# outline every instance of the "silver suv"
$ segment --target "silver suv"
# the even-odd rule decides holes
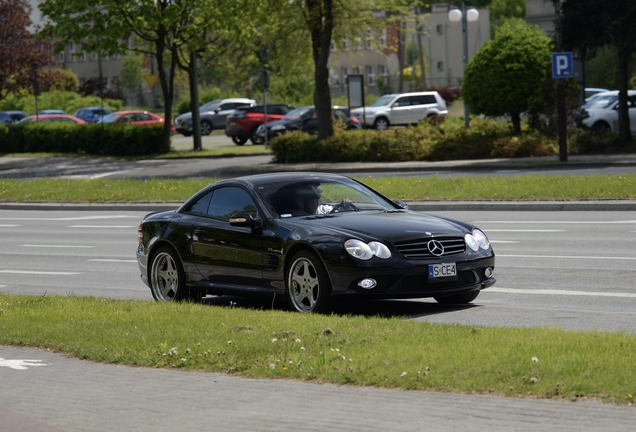
[[[218,129],[224,130],[226,125],[226,117],[230,114],[237,108],[241,106],[250,106],[255,104],[256,100],[245,98],[230,98],[224,99],[214,100],[206,103],[199,108],[200,114],[201,134],[205,136],[209,135],[213,130]],[[192,121],[192,113],[188,112],[177,116],[174,121],[176,132],[183,134],[185,136],[191,136],[193,132]]]
[[[426,92],[419,92],[396,94],[389,94],[381,96],[378,100],[371,105],[367,107],[353,109],[351,112],[352,117],[357,118],[364,127],[371,127],[380,130],[384,130],[393,125],[405,125],[416,124],[424,119],[432,117],[445,118],[448,114],[446,103],[436,91],[428,91]]]

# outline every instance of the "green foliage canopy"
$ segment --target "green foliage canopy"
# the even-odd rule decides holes
[[[519,19],[512,19],[502,25],[494,39],[486,42],[467,65],[463,86],[463,95],[472,112],[492,116],[511,115],[515,132],[520,133],[519,114],[527,110],[531,99],[537,92],[550,62],[551,54],[551,40],[536,26],[531,26]]]

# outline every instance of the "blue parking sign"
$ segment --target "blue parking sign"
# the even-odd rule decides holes
[[[572,52],[561,52],[559,53],[552,53],[552,74],[553,78],[569,78],[573,76],[573,67]]]

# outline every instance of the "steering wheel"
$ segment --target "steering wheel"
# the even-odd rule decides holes
[[[343,211],[359,211],[359,208],[351,202],[345,203],[342,202],[334,206],[330,213],[333,213]]]

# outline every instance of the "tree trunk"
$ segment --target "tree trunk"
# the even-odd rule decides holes
[[[513,135],[520,135],[521,133],[521,125],[520,127],[521,122],[520,113],[518,112],[512,112],[511,114],[510,112],[513,129]]]
[[[633,138],[631,132],[628,103],[629,73],[629,66],[631,54],[630,50],[624,46],[619,46],[617,51],[618,55],[619,89],[619,104],[618,108],[619,124],[619,135],[622,142],[632,142]]]
[[[200,122],[199,100],[198,93],[198,84],[196,64],[197,53],[194,50],[191,54],[189,67],[187,71],[188,73],[190,90],[193,133],[193,151],[201,151],[202,149],[201,131]]]
[[[331,94],[330,95],[328,62],[329,58],[331,39],[333,28],[333,4],[332,0],[307,0],[306,4],[309,14],[309,25],[311,30],[312,50],[315,67],[315,85],[314,100],[318,124],[318,139],[321,140],[333,136],[334,132],[333,124]]]
[[[160,150],[163,154],[170,151],[171,139],[172,109],[174,94],[174,74],[176,63],[176,52],[171,54],[170,66],[169,73],[166,73],[164,65],[164,56],[166,48],[165,38],[166,32],[160,29],[157,33],[157,37],[155,41],[159,78],[164,99],[164,120],[165,118]]]

